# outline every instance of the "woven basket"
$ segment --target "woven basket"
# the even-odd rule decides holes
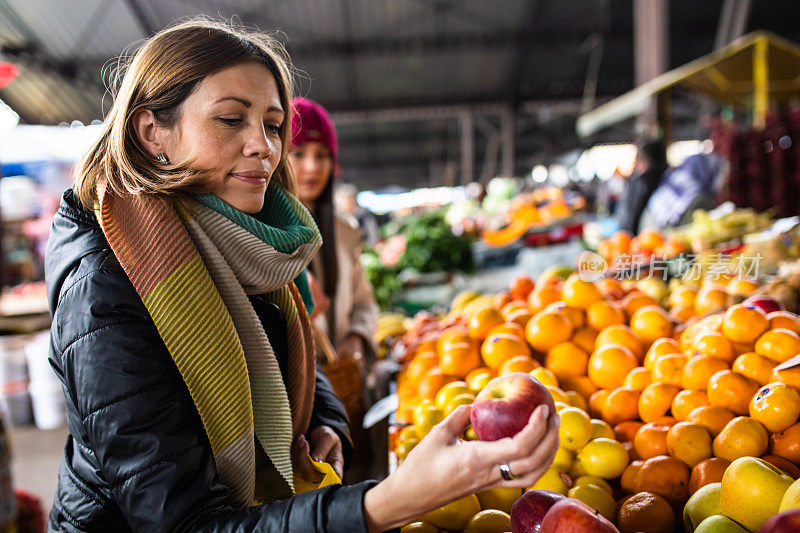
[[[360,425],[365,411],[364,387],[362,373],[362,363],[352,354],[346,354],[339,357],[327,337],[315,327],[314,331],[317,344],[323,356],[322,368],[332,385],[335,393],[342,400],[352,425]]]

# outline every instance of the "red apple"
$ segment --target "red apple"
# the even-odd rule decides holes
[[[769,296],[759,294],[748,297],[743,303],[746,305],[753,305],[759,308],[767,314],[772,312],[785,310],[784,306],[780,302]]]
[[[471,412],[471,423],[478,440],[491,441],[513,436],[526,426],[533,411],[541,404],[547,404],[550,414],[555,413],[555,406],[552,398],[545,386],[527,373],[513,372],[493,379],[482,389],[473,402]]]
[[[554,504],[547,513],[541,525],[540,533],[619,533],[618,529],[609,521],[599,513],[581,501],[573,498],[567,498]]]
[[[800,508],[793,508],[772,516],[759,529],[758,533],[795,533],[800,531]]]
[[[561,500],[567,498],[563,495],[552,491],[534,489],[525,492],[513,505],[511,511],[511,519],[512,531],[515,533],[539,533],[542,521],[549,510],[554,504]]]

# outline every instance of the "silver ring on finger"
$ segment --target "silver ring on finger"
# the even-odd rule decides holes
[[[507,481],[513,481],[516,477],[511,472],[509,465],[506,463],[502,463],[498,465],[502,478]]]

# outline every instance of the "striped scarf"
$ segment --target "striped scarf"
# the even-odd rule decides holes
[[[321,236],[308,211],[296,199],[275,185],[270,188],[264,210],[250,217],[211,195],[174,199],[144,195],[118,196],[102,182],[98,188],[97,218],[114,253],[144,303],[189,390],[208,436],[220,480],[231,489],[232,505],[244,508],[258,499],[283,499],[295,493],[290,452],[293,437],[308,430],[315,388],[315,362],[312,330],[303,296],[310,300],[304,269],[321,245]],[[287,320],[289,348],[285,385],[275,354],[247,295],[262,294],[279,306]],[[262,469],[256,472],[256,440],[268,459]]]

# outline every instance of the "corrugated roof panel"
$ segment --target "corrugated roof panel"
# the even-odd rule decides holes
[[[341,59],[329,59],[298,63],[294,64],[299,71],[295,79],[296,89],[297,94],[309,97],[322,102],[331,101],[340,101],[348,98],[344,69]]]
[[[108,0],[108,6],[97,14],[93,21],[94,30],[88,28],[88,38],[85,43],[79,45],[77,53],[79,57],[110,58],[119,55],[125,47],[132,43],[143,39],[147,37],[146,29],[142,27],[124,0]]]
[[[93,13],[103,2],[113,0],[63,0],[56,2],[45,0],[7,0],[7,4],[35,34],[44,51],[50,56],[60,58],[70,58],[82,31]]]

